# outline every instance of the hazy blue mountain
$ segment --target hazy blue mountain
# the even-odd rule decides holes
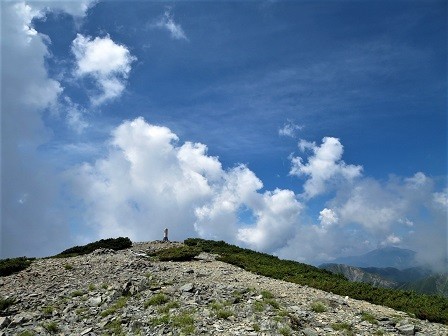
[[[341,274],[351,281],[369,283],[377,287],[401,289],[406,290],[410,290],[426,294],[442,296],[448,298],[448,273],[442,273],[434,274],[428,269],[421,267],[414,267],[401,270],[390,267],[384,268],[372,267],[364,268],[341,264],[327,263],[318,267],[336,274]]]
[[[433,294],[446,297],[448,298],[448,273],[442,274],[434,274],[413,282],[407,283],[399,287],[400,289],[411,290],[427,294]]]
[[[369,283],[377,287],[391,288],[395,288],[400,285],[396,282],[385,278],[379,275],[367,272],[361,268],[356,267],[342,264],[336,264],[331,263],[319,265],[319,268],[324,269],[331,272],[336,274],[340,274],[346,277],[349,281],[362,282]]]
[[[399,283],[404,283],[417,281],[433,274],[431,270],[421,267],[413,267],[400,270],[396,268],[390,267],[385,268],[371,267],[362,268],[362,270],[371,274],[375,274],[383,278]]]
[[[392,267],[401,270],[408,268],[416,267],[417,265],[415,258],[416,252],[411,250],[398,248],[399,247],[385,247],[383,248],[379,248],[359,256],[352,256],[337,258],[332,262],[336,264],[343,264],[358,267],[370,267],[383,268]]]

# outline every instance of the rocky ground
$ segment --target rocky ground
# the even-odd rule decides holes
[[[231,265],[214,260],[214,255],[201,254],[198,260],[190,262],[159,262],[147,256],[147,252],[174,245],[172,243],[153,242],[149,243],[135,243],[131,249],[116,252],[109,250],[98,250],[88,255],[63,259],[38,259],[28,269],[13,275],[0,278],[0,298],[15,298],[15,303],[0,314],[0,336],[19,335],[187,335],[419,335],[448,335],[448,326],[413,319],[402,312],[336,295],[311,288],[268,278],[250,273]]]

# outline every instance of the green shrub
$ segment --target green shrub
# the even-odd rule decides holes
[[[261,291],[261,294],[264,299],[270,299],[274,297],[272,293],[268,291]]]
[[[169,314],[166,314],[159,317],[155,317],[151,319],[150,318],[149,324],[153,326],[164,325],[168,324],[170,322],[170,318]]]
[[[319,313],[325,312],[327,311],[327,307],[321,302],[320,301],[316,301],[311,304],[311,308],[314,312]]]
[[[20,257],[18,258],[13,258],[1,259],[0,262],[0,276],[7,276],[25,269],[30,266],[34,258]]]
[[[215,301],[214,301],[209,304],[209,305],[212,310],[216,311],[224,307],[224,306],[221,302]]]
[[[262,312],[265,308],[265,303],[261,301],[254,301],[253,306],[253,310],[256,312]]]
[[[0,311],[5,310],[16,302],[15,301],[13,298],[6,298],[0,297]]]
[[[227,309],[220,309],[216,312],[216,316],[221,319],[226,319],[231,316],[234,315],[233,312]]]
[[[334,323],[331,325],[332,329],[336,331],[340,331],[345,330],[350,331],[352,330],[352,326],[349,323],[343,322],[339,323]]]
[[[366,321],[372,324],[378,324],[378,322],[374,315],[370,313],[366,312],[362,312],[361,316],[361,320],[364,321]]]
[[[71,295],[73,297],[77,297],[81,296],[85,294],[84,292],[79,290],[76,290],[72,292]]]
[[[76,315],[83,315],[89,310],[85,307],[82,307],[75,310]]]
[[[132,246],[132,243],[130,239],[126,237],[115,238],[103,239],[86,245],[80,246],[76,246],[63,251],[54,257],[58,258],[63,257],[69,257],[88,254],[100,248],[104,248],[116,250],[120,250],[128,248]]]
[[[266,299],[263,301],[267,304],[271,305],[273,308],[278,309],[280,308],[280,306],[278,302],[274,299],[270,298],[272,299]]]
[[[53,322],[45,323],[43,325],[44,329],[45,329],[50,333],[55,333],[59,331],[59,328],[56,322],[52,321]]]
[[[279,310],[277,313],[278,316],[282,317],[289,316],[289,315],[288,311],[284,310]]]
[[[106,328],[112,335],[119,336],[125,336],[125,334],[123,331],[120,319],[116,319],[106,324]]]
[[[35,335],[34,332],[27,330],[25,330],[18,334],[18,336],[33,336]]]
[[[42,310],[42,313],[45,315],[51,315],[53,313],[54,309],[54,307],[52,306],[46,306],[48,307],[44,307]]]
[[[176,301],[173,301],[169,302],[165,305],[157,310],[159,314],[165,313],[165,314],[169,312],[169,310],[175,308],[179,308],[179,303],[175,302]]]
[[[124,296],[123,296],[119,298],[115,303],[105,310],[100,313],[101,317],[105,317],[109,315],[114,314],[117,310],[122,308],[126,305],[128,298]]]
[[[195,330],[194,325],[194,319],[191,313],[189,312],[183,312],[183,313],[177,316],[173,317],[172,324],[173,326],[181,329],[184,334],[190,334],[194,333]]]
[[[64,267],[64,269],[68,270],[72,270],[73,268],[74,267],[70,264],[65,264]]]
[[[152,255],[158,257],[160,261],[189,261],[191,260],[200,253],[200,249],[188,246],[182,246],[180,247],[174,247],[157,251]]]
[[[279,333],[284,336],[289,336],[291,335],[291,331],[290,329],[286,327],[283,327],[279,329]]]
[[[154,295],[144,303],[144,307],[147,308],[150,306],[159,305],[161,305],[166,303],[170,300],[169,299],[166,295],[162,293],[159,293]]]

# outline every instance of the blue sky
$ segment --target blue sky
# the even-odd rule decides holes
[[[160,239],[164,227],[169,227],[173,239],[180,240],[190,236],[219,239],[309,263],[325,262],[339,256],[362,253],[380,246],[392,245],[416,249],[422,262],[442,266],[447,256],[447,4],[443,1],[351,1],[145,2],[34,1],[28,2],[2,2],[2,256],[49,255],[69,246],[111,236],[128,235],[134,240]]]

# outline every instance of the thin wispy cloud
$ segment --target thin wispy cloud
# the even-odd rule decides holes
[[[180,24],[179,24],[174,21],[174,17],[171,11],[171,8],[167,8],[159,20],[158,20],[151,26],[158,28],[166,30],[170,33],[171,38],[178,40],[188,40],[188,39],[185,33]]]
[[[295,138],[298,132],[298,131],[302,130],[304,126],[299,125],[295,123],[291,120],[288,120],[283,126],[283,127],[279,129],[279,135],[288,137]]]

